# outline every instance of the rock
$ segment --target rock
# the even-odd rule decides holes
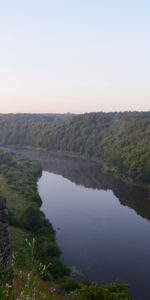
[[[6,199],[1,196],[0,197],[0,210],[4,208],[6,208]]]
[[[5,268],[9,266],[11,262],[11,254],[9,241],[8,224],[8,211],[6,208],[6,200],[2,197],[0,195],[0,272],[5,270]]]

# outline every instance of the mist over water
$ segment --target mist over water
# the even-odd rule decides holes
[[[62,259],[74,268],[78,270],[82,279],[94,280],[101,283],[110,282],[116,280],[127,282],[131,288],[134,299],[148,299],[149,289],[150,262],[149,258],[150,236],[150,225],[149,221],[150,205],[150,190],[126,184],[109,176],[100,173],[100,167],[96,164],[64,158],[52,158],[50,165],[51,165],[50,172],[44,171],[38,185],[40,194],[43,201],[42,209],[45,213],[47,217],[52,223],[57,232],[57,239],[62,251]],[[65,162],[68,161],[68,166]]]

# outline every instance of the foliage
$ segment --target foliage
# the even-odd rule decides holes
[[[45,265],[38,260],[36,256],[36,241],[34,237],[31,242],[26,241],[30,251],[31,259],[32,270],[30,272],[23,269],[18,269],[18,253],[14,253],[11,266],[0,275],[0,300],[11,300],[15,299],[24,300],[29,300],[31,299],[40,300],[44,299],[49,300],[101,300],[129,300],[129,297],[127,293],[127,286],[122,283],[115,283],[104,285],[98,285],[95,283],[80,283],[76,281],[69,277],[65,277],[61,279],[57,283],[53,281],[51,276],[48,282],[43,281],[44,277],[47,275],[48,269],[52,265]]]
[[[74,296],[75,296],[74,299],[77,300],[129,300],[129,297],[127,291],[127,287],[125,284],[119,283],[115,283],[104,285],[98,285],[95,283],[94,283],[87,284],[81,284],[81,287],[75,291]]]
[[[32,270],[32,258],[24,239],[27,238],[30,244],[34,236],[37,242],[35,246],[36,250],[36,255],[43,264],[50,266],[52,261],[54,260],[54,265],[51,271],[49,267],[46,273],[47,279],[51,277],[56,278],[62,277],[68,275],[70,272],[69,268],[63,263],[61,263],[59,259],[60,251],[55,239],[55,232],[50,223],[40,209],[41,201],[37,189],[37,180],[41,173],[41,167],[38,162],[23,158],[19,155],[12,153],[5,153],[1,151],[0,154],[0,186],[1,194],[7,199],[7,203],[9,215],[9,224],[11,225],[9,229],[10,233],[10,241],[12,250],[18,252],[18,268],[23,268],[27,270]]]
[[[79,281],[74,280],[72,277],[65,276],[63,277],[60,279],[59,279],[58,283],[61,289],[67,291],[65,292],[70,292],[80,288],[80,284]]]
[[[150,182],[150,112],[125,112],[123,113],[94,113],[72,116],[69,118],[55,119],[55,122],[45,116],[47,115],[35,115],[32,117],[29,115],[17,115],[13,116],[7,115],[0,115],[0,144],[4,145],[6,144],[39,147],[55,152],[70,153],[76,154],[89,159],[93,159],[102,163],[105,170],[110,171],[122,177],[130,179],[135,182],[149,184]]]
[[[5,270],[4,270],[0,272],[0,299],[2,299],[3,300],[8,299],[8,300],[12,298],[12,285],[13,275],[13,271],[12,266],[7,267]]]

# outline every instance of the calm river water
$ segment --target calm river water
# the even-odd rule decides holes
[[[56,236],[60,247],[62,251],[62,260],[79,272],[81,279],[88,279],[102,283],[116,280],[123,281],[129,284],[131,288],[130,290],[135,300],[150,300],[150,190],[126,184],[110,176],[102,174],[98,164],[70,158],[59,157],[36,151],[22,150],[19,152],[33,158],[40,160],[43,166],[43,171],[42,176],[38,182],[38,189],[43,203],[41,208],[56,230]]]

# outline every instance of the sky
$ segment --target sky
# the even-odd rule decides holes
[[[67,112],[80,113],[98,111],[150,110],[150,0],[144,0],[121,0],[55,0],[0,0],[0,113],[10,112],[61,113]]]

